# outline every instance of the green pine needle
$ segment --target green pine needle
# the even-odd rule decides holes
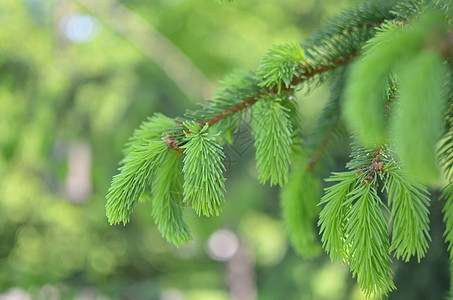
[[[298,66],[300,66],[304,61],[305,56],[304,51],[300,45],[296,43],[288,44],[277,45],[270,49],[263,58],[256,72],[257,77],[262,80],[261,86],[272,88],[277,85],[279,92],[283,83],[287,89],[289,88],[295,72]]]
[[[343,204],[348,200],[348,196],[355,187],[357,180],[357,175],[353,171],[347,172],[333,173],[331,177],[325,180],[328,182],[339,182],[325,189],[325,195],[321,198],[320,205],[325,205],[320,213],[318,225],[320,228],[321,241],[324,249],[329,255],[332,261],[347,261],[348,248],[346,243],[345,226],[347,222],[345,216],[349,208]]]
[[[161,114],[156,114],[146,121],[135,131],[133,136],[127,144],[124,151],[125,155],[120,169],[120,174],[114,176],[107,197],[106,210],[106,214],[110,224],[116,224],[122,222],[125,224],[129,222],[133,207],[143,193],[150,187],[151,181],[155,166],[161,162],[161,154],[168,150],[167,144],[161,139],[165,132],[170,130],[176,126],[175,121]]]
[[[173,119],[169,118],[162,114],[158,113],[141,124],[139,128],[135,130],[133,135],[127,143],[125,148],[123,152],[124,152],[125,158],[135,147],[139,146],[146,141],[154,140],[155,141],[160,141],[164,133],[176,127],[176,123]]]
[[[271,98],[265,98],[258,101],[255,105],[252,117],[252,130],[255,141],[257,168],[260,182],[263,184],[270,179],[270,186],[278,184],[281,186],[287,182],[290,162],[290,158],[292,141],[291,137],[292,133],[292,124],[288,115],[287,109],[280,104],[280,102]]]
[[[321,187],[320,181],[313,172],[308,170],[305,163],[300,162],[290,174],[288,184],[285,185],[281,193],[281,204],[283,219],[290,236],[291,243],[298,254],[304,257],[310,257],[318,254],[321,249],[317,240],[317,234],[314,227],[314,221],[318,213],[319,208],[316,206],[319,200]]]
[[[399,40],[404,27],[391,23],[385,23],[382,27],[381,31],[373,38],[369,40],[365,48],[365,55],[351,69],[345,90],[345,94],[344,98],[346,99],[344,111],[345,119],[349,124],[352,129],[357,131],[360,141],[366,144],[379,144],[385,142],[386,138],[386,121],[385,117],[386,103],[385,92],[387,85],[389,75],[393,69],[396,61],[401,54],[405,54],[406,46],[401,49],[401,43],[394,42]]]
[[[188,243],[192,239],[189,230],[182,217],[182,208],[180,204],[182,201],[182,196],[183,176],[181,168],[181,161],[179,157],[179,153],[166,151],[162,155],[161,163],[156,169],[152,183],[152,214],[158,229],[166,240],[177,246]]]
[[[386,188],[388,195],[389,207],[391,204],[391,215],[390,219],[393,220],[393,224],[392,241],[390,251],[394,251],[397,258],[402,258],[405,262],[409,261],[410,257],[416,255],[418,262],[424,257],[429,246],[427,242],[431,241],[429,234],[429,213],[428,209],[430,202],[427,189],[423,186],[407,177],[402,175],[400,170],[394,166],[390,165],[385,168],[385,172],[389,175],[385,178],[386,184]]]
[[[446,228],[444,233],[445,241],[448,245],[448,250],[450,254],[450,259],[453,263],[453,250],[452,252],[453,246],[453,182],[451,182],[443,189],[442,194],[440,198],[446,200],[443,210],[444,217],[443,218]]]
[[[392,278],[392,271],[390,267],[391,260],[390,255],[386,219],[381,208],[382,202],[377,193],[372,183],[363,184],[362,183],[353,190],[348,196],[348,200],[344,205],[350,207],[346,215],[347,223],[345,228],[346,244],[351,245],[348,253],[348,259],[353,277],[357,276],[357,280],[364,293],[368,296],[375,294],[386,294],[395,288]]]
[[[208,125],[202,128],[195,122],[191,123],[187,122],[184,124],[188,131],[185,138],[186,144],[180,148],[184,148],[184,164],[183,168],[184,176],[184,202],[192,206],[198,215],[202,214],[206,216],[214,215],[218,215],[222,209],[221,206],[224,201],[224,183],[225,179],[222,174],[225,169],[222,163],[224,156],[221,146],[216,143],[215,136],[208,134]]]
[[[439,170],[437,164],[437,144],[441,136],[443,125],[443,109],[447,99],[445,80],[450,77],[442,58],[437,53],[430,51],[425,51],[420,53],[412,59],[406,61],[400,68],[400,81],[399,85],[400,99],[398,115],[394,120],[395,143],[402,158],[403,166],[407,172],[423,183],[435,183],[439,176]]]
[[[168,147],[166,143],[162,141],[144,141],[141,145],[133,147],[123,161],[124,166],[119,169],[121,172],[113,178],[112,183],[107,196],[106,213],[110,224],[114,224],[122,222],[125,224],[129,222],[133,207],[145,190],[151,184],[151,180],[156,164],[160,163],[160,157],[163,152],[168,151]]]
[[[402,64],[406,66],[401,73],[401,97],[416,96],[421,99],[430,99],[424,96],[438,96],[436,93],[441,93],[442,89],[438,89],[439,85],[445,83],[442,79],[444,75],[443,69],[435,59],[430,59],[427,52],[419,52],[430,43],[430,38],[439,35],[445,25],[443,15],[436,11],[430,11],[423,14],[408,25],[387,22],[382,25],[379,33],[367,42],[364,48],[364,55],[361,60],[356,63],[351,70],[345,92],[346,103],[344,112],[347,121],[352,129],[357,131],[360,141],[368,145],[388,142],[387,113],[390,99],[386,99],[386,90],[388,86],[389,78],[396,69]],[[422,76],[423,70],[434,74],[427,67],[430,62],[440,75],[433,75],[432,80],[428,80],[428,75]],[[428,170],[426,177],[433,175],[433,170]],[[439,108],[437,101],[431,110]],[[406,129],[414,122],[405,123]],[[414,56],[419,56],[417,60],[411,61]],[[419,119],[417,124],[426,124]],[[405,137],[414,136],[405,132]],[[416,103],[411,107],[420,107]],[[437,79],[437,84],[431,85]],[[428,90],[433,91],[428,95]],[[428,124],[431,128],[436,127]]]

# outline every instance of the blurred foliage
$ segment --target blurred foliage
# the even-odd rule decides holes
[[[220,228],[228,228],[237,234],[242,246],[250,250],[258,299],[360,299],[364,297],[349,280],[344,266],[330,264],[325,256],[306,261],[295,255],[289,246],[280,221],[276,189],[259,187],[254,169],[247,133],[240,137],[243,141],[235,148],[227,149],[228,194],[221,217],[200,218],[188,210],[186,218],[194,234],[194,243],[178,248],[169,245],[156,230],[149,205],[138,203],[130,225],[110,227],[105,217],[105,196],[122,154],[121,150],[134,129],[156,110],[170,116],[179,115],[197,99],[191,99],[144,53],[134,46],[126,33],[116,31],[108,25],[112,20],[103,19],[76,1],[8,0],[0,3],[0,157],[0,293],[15,294],[19,287],[37,299],[215,299],[230,299],[226,263],[214,261],[205,252],[206,242],[211,234]],[[355,1],[313,0],[302,1],[290,0],[281,1],[237,0],[225,5],[213,0],[120,0],[128,11],[142,18],[187,55],[213,85],[225,74],[236,68],[255,69],[261,57],[274,44],[301,41],[327,18]],[[306,111],[316,113],[322,99],[314,98],[314,106]],[[202,90],[200,94],[209,97],[212,90]]]

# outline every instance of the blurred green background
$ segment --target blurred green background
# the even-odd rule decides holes
[[[0,300],[45,299],[157,299],[168,300],[339,299],[364,299],[345,266],[331,263],[324,254],[308,261],[296,256],[290,247],[280,219],[277,189],[260,186],[256,179],[251,140],[246,130],[236,136],[236,145],[227,149],[227,191],[223,214],[219,217],[199,218],[189,209],[185,216],[194,236],[192,245],[176,248],[161,238],[152,221],[149,202],[137,204],[128,226],[109,226],[104,212],[105,196],[122,155],[123,145],[142,121],[155,112],[161,112],[171,117],[181,116],[185,110],[210,97],[220,78],[236,69],[255,69],[265,51],[274,44],[302,41],[327,19],[357,1],[335,0],[286,0],[282,1],[238,0],[225,6],[214,0],[77,0],[1,0],[0,5]],[[304,128],[311,128],[316,114],[328,96],[328,89],[322,88],[303,100]],[[444,249],[440,245],[438,257],[444,256]],[[436,268],[447,281],[443,268]]]

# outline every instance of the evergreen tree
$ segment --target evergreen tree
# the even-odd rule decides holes
[[[178,246],[190,242],[191,236],[182,216],[182,207],[191,206],[197,214],[208,216],[221,213],[225,187],[223,145],[233,143],[232,136],[245,121],[250,124],[256,152],[256,166],[261,184],[280,185],[282,215],[295,250],[304,257],[316,254],[319,248],[317,237],[319,232],[322,246],[334,262],[340,260],[349,265],[351,272],[366,295],[389,293],[396,288],[393,282],[391,265],[393,257],[408,262],[413,256],[419,261],[427,253],[430,240],[429,209],[431,200],[426,186],[437,188],[440,182],[446,182],[441,199],[447,199],[443,210],[446,227],[445,236],[453,260],[453,120],[452,75],[453,39],[452,24],[453,10],[449,0],[420,0],[398,1],[387,0],[366,2],[343,12],[302,44],[286,44],[274,46],[266,54],[255,72],[236,72],[225,77],[213,98],[195,110],[188,110],[184,117],[172,119],[158,113],[142,124],[127,144],[119,174],[114,177],[107,198],[107,216],[111,224],[128,223],[135,202],[142,198],[151,198],[154,220],[163,237]],[[331,94],[312,135],[302,135],[295,92],[301,90],[309,92],[321,84],[330,84]],[[330,165],[330,159],[345,141],[351,147],[351,159],[344,172],[333,172],[328,179],[323,197],[321,176]]]

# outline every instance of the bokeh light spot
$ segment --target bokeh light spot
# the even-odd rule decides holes
[[[237,236],[229,230],[223,229],[215,232],[211,235],[208,241],[207,248],[207,252],[210,257],[215,260],[222,261],[226,261],[232,258],[237,251],[239,247],[239,242]]]

